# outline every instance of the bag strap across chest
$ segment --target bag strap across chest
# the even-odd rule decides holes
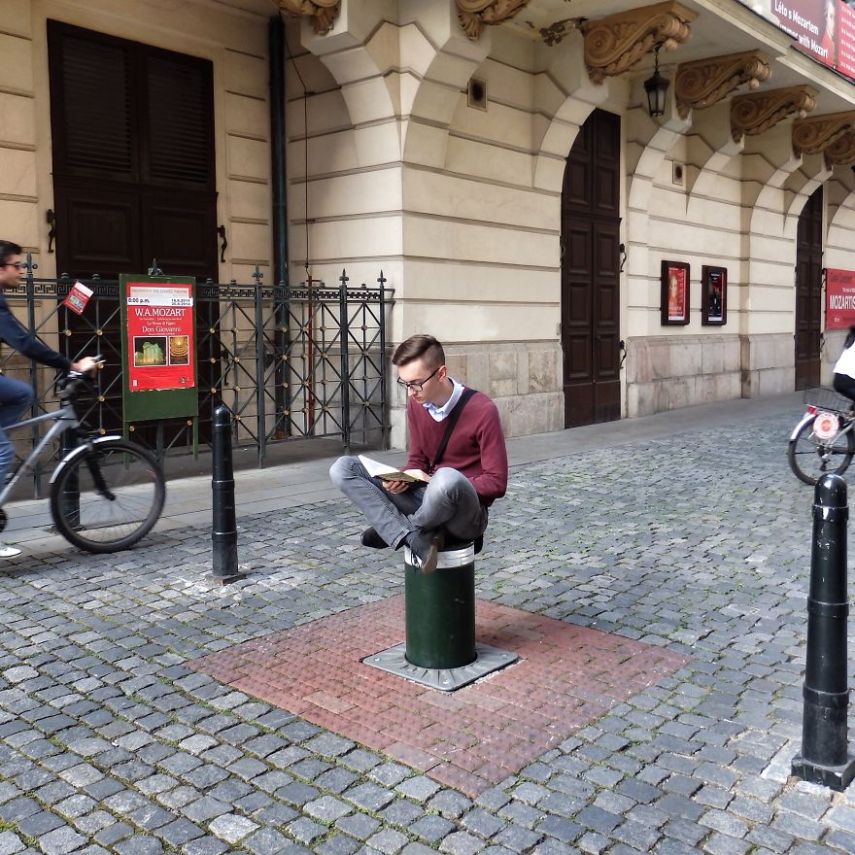
[[[430,462],[428,473],[433,473],[443,458],[448,442],[463,409],[468,400],[474,395],[476,390],[465,388],[459,400],[446,420],[446,424],[445,431],[433,458]]]

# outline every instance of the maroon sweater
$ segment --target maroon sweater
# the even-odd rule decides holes
[[[492,400],[482,393],[476,392],[467,402],[451,435],[439,467],[455,468],[468,478],[473,485],[483,504],[488,505],[505,494],[508,474],[507,454],[498,411]],[[411,398],[408,402],[407,415],[409,434],[409,450],[406,468],[419,469],[431,475],[430,460],[436,453],[447,425],[447,420],[436,422],[422,405]]]

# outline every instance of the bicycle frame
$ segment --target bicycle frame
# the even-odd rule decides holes
[[[21,421],[7,427],[6,431],[12,431],[43,422],[55,421],[44,436],[15,470],[12,476],[0,492],[0,508],[4,505],[9,495],[21,476],[31,469],[49,443],[53,440],[67,431],[77,428],[80,423],[74,411],[73,405],[69,402],[62,405],[58,410]]]

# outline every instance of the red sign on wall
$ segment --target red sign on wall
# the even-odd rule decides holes
[[[192,286],[187,284],[144,282],[126,282],[128,369],[128,387],[131,392],[150,390],[185,389],[194,387],[194,335]]]
[[[829,268],[826,271],[826,330],[844,329],[855,324],[855,271]]]
[[[793,38],[797,47],[819,62],[837,70],[851,79],[855,79],[855,9],[845,0],[739,0],[774,23]]]

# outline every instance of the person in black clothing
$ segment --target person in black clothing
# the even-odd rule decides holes
[[[83,373],[90,373],[97,367],[97,363],[92,357],[85,357],[76,362],[53,350],[25,328],[12,314],[2,293],[3,289],[17,284],[23,276],[22,247],[10,241],[0,240],[0,338],[10,347],[29,358],[62,371],[74,370]],[[30,385],[4,375],[0,375],[0,485],[4,484],[14,456],[12,445],[6,434],[5,428],[19,420],[25,408],[31,404],[33,393]],[[20,554],[21,550],[0,542],[0,558],[10,558]]]

